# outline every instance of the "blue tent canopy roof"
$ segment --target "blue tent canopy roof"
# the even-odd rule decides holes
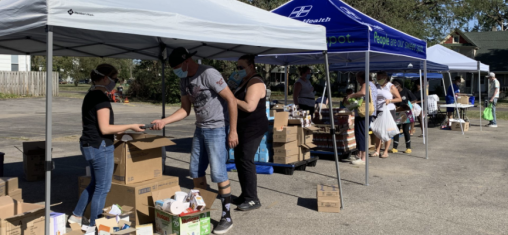
[[[277,14],[312,24],[319,24],[327,27],[327,44],[329,53],[342,53],[363,52],[368,51],[386,54],[403,56],[418,59],[426,59],[426,42],[397,30],[378,21],[364,14],[340,0],[293,0],[272,11]],[[283,58],[279,58],[279,63],[294,64],[312,63],[315,61],[307,53],[298,55],[284,55],[293,57],[291,59]],[[353,61],[358,61],[362,57],[356,58],[345,55],[341,61],[330,61],[333,62],[347,62],[349,59]]]
[[[423,70],[423,61],[415,61],[411,62],[401,61],[396,61],[392,62],[370,62],[370,71],[373,72],[383,71],[402,72],[418,72],[419,70]],[[355,72],[360,71],[365,71],[365,62],[357,62],[355,63],[347,63],[333,64],[329,67],[331,71],[351,71]],[[447,65],[444,65],[429,61],[427,61],[427,71],[440,72],[444,72],[449,70]]]

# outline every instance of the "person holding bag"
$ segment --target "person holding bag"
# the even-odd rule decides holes
[[[349,159],[353,165],[364,165],[366,158],[366,148],[369,147],[365,145],[365,119],[367,115],[369,118],[369,123],[372,122],[373,117],[376,113],[376,109],[372,102],[374,102],[373,97],[377,97],[377,90],[376,85],[372,81],[372,79],[369,74],[369,104],[367,104],[364,101],[355,111],[355,137],[357,144],[358,153],[357,157],[353,157]],[[345,99],[356,98],[365,98],[366,94],[365,72],[360,72],[356,74],[357,81],[361,86],[359,91],[353,94],[348,95]],[[366,109],[367,105],[369,105],[369,113],[370,114],[366,115]]]
[[[382,71],[377,73],[377,79],[378,83],[377,90],[377,99],[376,101],[377,107],[376,107],[378,119],[382,114],[384,110],[388,110],[392,116],[392,120],[396,119],[395,118],[395,107],[394,103],[397,103],[402,101],[398,90],[394,87],[392,83],[388,81],[388,76],[386,72]],[[382,139],[378,138],[376,142],[376,152],[371,155],[373,157],[388,158],[388,151],[391,143],[391,139],[385,139],[385,147],[383,155],[380,155],[381,147],[382,143]],[[386,109],[383,107],[386,105]]]
[[[395,104],[400,112],[404,112],[408,115],[407,119],[413,119],[408,123],[401,123],[406,143],[406,149],[405,153],[409,154],[412,153],[411,147],[410,128],[411,124],[415,122],[411,112],[410,112],[412,107],[411,102],[417,100],[413,93],[403,86],[403,82],[398,79],[394,79],[392,82],[399,92],[400,96],[401,96],[402,102]],[[393,148],[388,152],[393,153],[398,153],[398,150],[397,150],[399,142],[399,133],[393,137]]]

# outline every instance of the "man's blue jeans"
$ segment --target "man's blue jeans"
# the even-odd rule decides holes
[[[102,212],[105,205],[106,197],[110,190],[114,168],[114,145],[106,146],[104,140],[98,149],[90,146],[84,148],[80,143],[80,148],[84,157],[90,166],[91,172],[91,180],[89,185],[82,193],[73,213],[75,216],[82,217],[87,206],[91,204],[90,226],[95,226],[95,221]]]
[[[494,98],[494,100],[492,104],[492,110],[493,120],[488,123],[491,125],[497,125],[496,112],[496,108],[498,100],[498,98]],[[486,107],[487,107],[489,103],[490,105],[490,101],[488,101],[486,105]]]

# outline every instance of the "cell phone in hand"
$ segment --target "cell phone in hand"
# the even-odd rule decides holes
[[[145,124],[145,126],[140,126],[141,129],[149,129],[153,127],[155,125],[153,124]]]

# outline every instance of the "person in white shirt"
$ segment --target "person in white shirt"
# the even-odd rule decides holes
[[[489,89],[488,93],[489,99],[486,106],[489,104],[492,104],[492,108],[493,120],[489,122],[488,127],[492,127],[496,128],[497,126],[496,113],[497,100],[498,101],[500,90],[500,85],[499,81],[495,78],[495,73],[491,72],[487,77],[489,78]]]

